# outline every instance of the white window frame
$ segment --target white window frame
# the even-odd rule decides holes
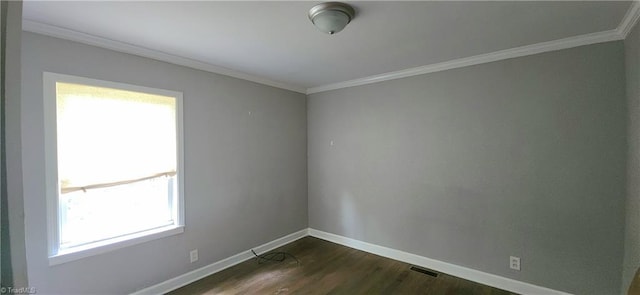
[[[49,265],[56,265],[83,258],[92,256],[184,232],[184,180],[183,129],[183,94],[180,92],[134,85],[88,78],[48,72],[43,72],[43,79],[45,164],[47,215],[48,253]],[[176,98],[177,170],[177,204],[174,204],[175,224],[92,243],[85,245],[63,249],[59,249],[59,236],[60,222],[58,215],[59,183],[58,179],[57,154],[56,99],[57,101],[56,82],[71,83],[111,88],[168,96]]]

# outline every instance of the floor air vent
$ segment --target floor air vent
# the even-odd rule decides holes
[[[418,272],[434,277],[438,277],[438,273],[435,272],[430,270],[415,266],[411,266],[411,270]]]

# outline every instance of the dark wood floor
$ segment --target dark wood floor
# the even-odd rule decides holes
[[[294,255],[300,263],[289,257],[283,262],[265,262],[260,265],[256,259],[249,260],[169,293],[173,295],[184,294],[452,294],[508,295],[512,293],[441,273],[436,277],[410,270],[411,265],[339,245],[312,237],[305,237],[273,251],[285,251]]]

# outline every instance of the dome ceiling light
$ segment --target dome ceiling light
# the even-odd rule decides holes
[[[337,2],[325,2],[314,6],[309,10],[308,16],[312,23],[321,31],[331,35],[339,32],[355,17],[355,10],[348,4]]]

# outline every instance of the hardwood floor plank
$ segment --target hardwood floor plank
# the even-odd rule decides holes
[[[415,294],[458,295],[470,294],[489,295],[508,295],[512,293],[441,273],[436,277],[409,269],[412,265],[311,237],[306,237],[274,250],[274,252],[282,251],[295,255],[299,262],[289,256],[282,262],[266,262],[258,263],[258,259],[251,259],[173,291],[167,294],[173,295],[192,294],[198,295],[209,294],[335,294]]]

